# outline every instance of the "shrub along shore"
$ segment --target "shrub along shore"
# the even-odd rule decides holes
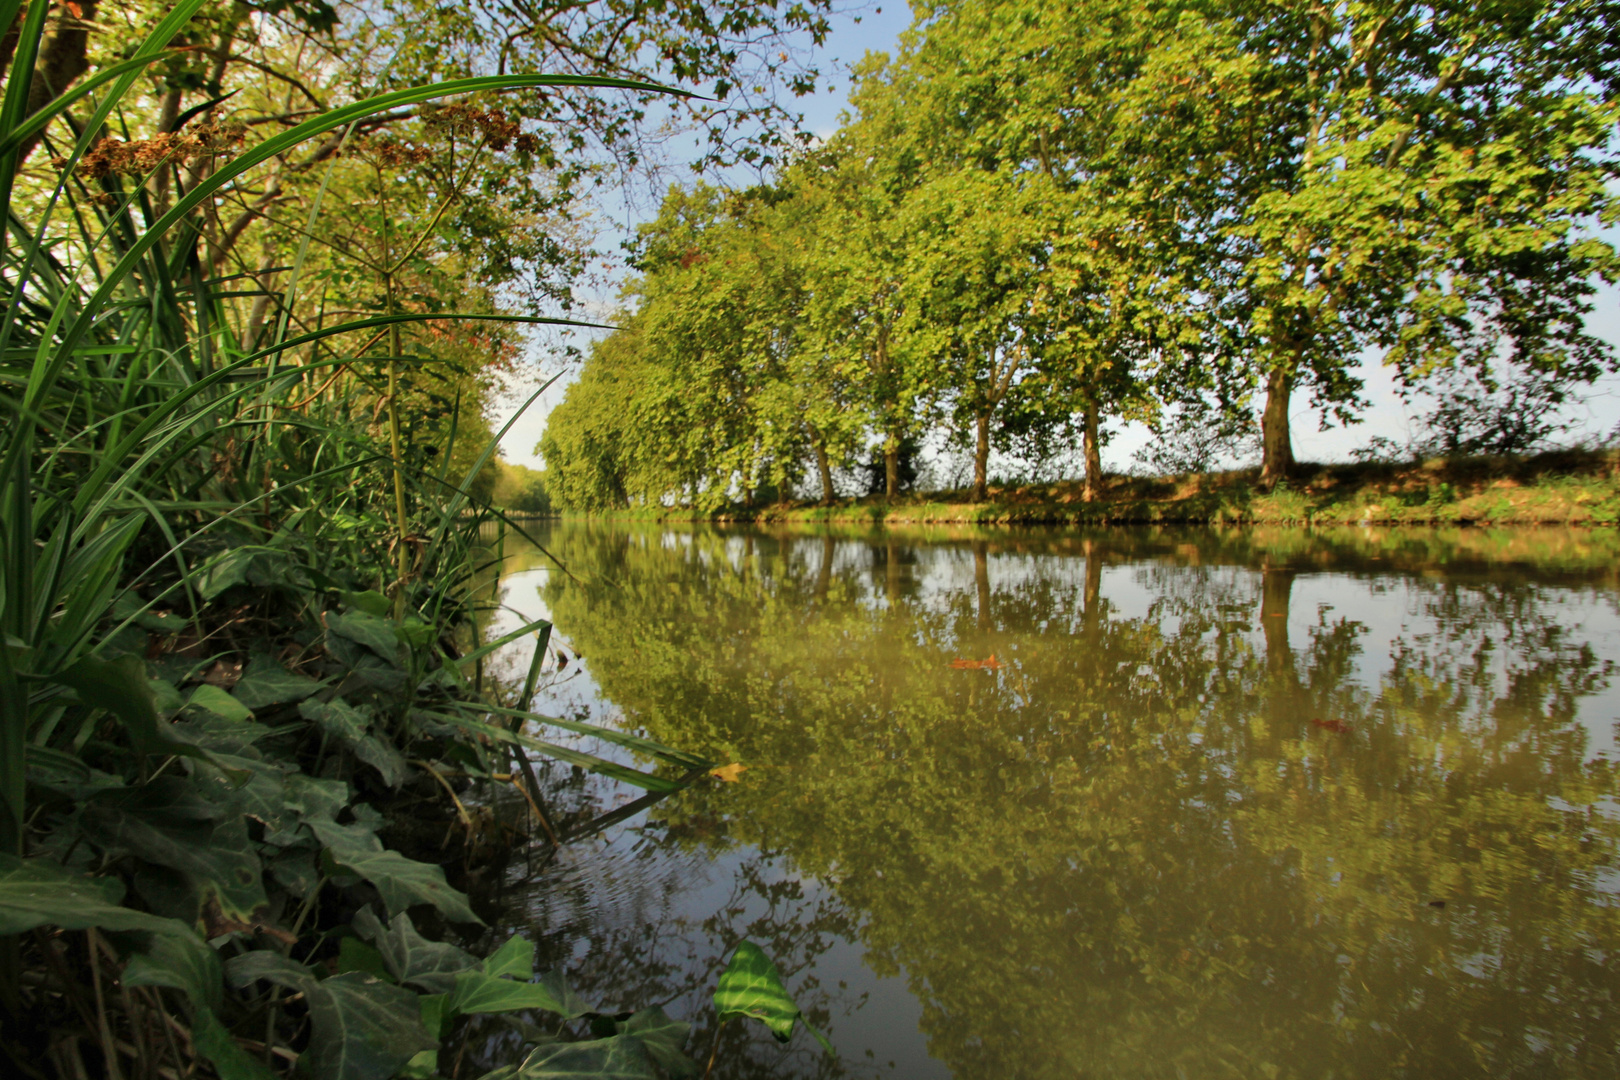
[[[1405,464],[1299,464],[1292,479],[1266,491],[1256,468],[1153,478],[1109,477],[1100,500],[1084,502],[1082,481],[991,486],[986,501],[971,502],[967,492],[928,492],[889,500],[881,497],[845,498],[826,504],[810,501],[731,507],[708,516],[683,508],[625,510],[604,516],[644,520],[779,523],[859,523],[897,526],[920,524],[1048,525],[1237,524],[1287,524],[1610,525],[1620,522],[1620,451],[1563,451],[1522,458],[1478,457]]]

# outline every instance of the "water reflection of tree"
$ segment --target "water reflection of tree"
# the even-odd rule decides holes
[[[738,788],[694,793],[670,807],[661,849],[756,847],[790,852],[796,868],[831,885],[844,914],[800,913],[832,934],[857,921],[870,964],[881,973],[908,972],[932,1052],[964,1077],[1610,1075],[1617,1046],[1610,1010],[1620,982],[1601,958],[1618,943],[1615,909],[1601,881],[1615,866],[1616,824],[1590,808],[1614,790],[1607,767],[1587,764],[1575,710],[1611,673],[1561,620],[1560,594],[1475,573],[1475,584],[1408,576],[1401,586],[1433,631],[1399,638],[1386,666],[1361,655],[1361,625],[1321,613],[1300,642],[1289,640],[1296,577],[1333,567],[1307,540],[1269,543],[1240,575],[1160,565],[1146,618],[1111,617],[1099,570],[1134,554],[1123,542],[1081,541],[1066,561],[1025,558],[1017,581],[997,582],[997,548],[986,540],[928,558],[892,540],[870,546],[869,574],[838,570],[824,541],[761,543],[735,571],[713,536],[676,550],[606,534],[559,534],[565,557],[591,585],[553,581],[547,601],[588,652],[603,691],[660,740],[763,766]],[[786,925],[754,928],[796,966],[813,960]],[[953,558],[972,570],[954,590],[923,588]],[[718,952],[670,963],[668,992]],[[1001,670],[951,670],[951,659],[995,654]],[[702,930],[711,946],[739,931],[725,920]],[[1384,667],[1372,684],[1354,678],[1358,666]]]

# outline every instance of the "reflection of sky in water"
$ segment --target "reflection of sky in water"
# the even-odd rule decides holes
[[[1378,577],[1362,573],[1301,573],[1294,579],[1287,623],[1296,650],[1318,623],[1348,619],[1361,625],[1360,652],[1350,682],[1375,690],[1399,642],[1426,642],[1439,631],[1441,620],[1424,610],[1426,595],[1409,590],[1406,576]],[[1104,565],[1100,591],[1112,619],[1151,619],[1169,584],[1223,594],[1246,606],[1255,645],[1263,644],[1259,620],[1261,572],[1233,566],[1155,566],[1148,570],[1132,565]],[[1574,642],[1587,642],[1598,657],[1620,659],[1620,610],[1612,593],[1592,588],[1535,586],[1540,601],[1553,608]],[[974,593],[975,571],[972,553],[962,548],[912,548],[915,560],[902,566],[910,605],[944,609],[950,597]],[[986,557],[990,582],[997,592],[1029,587],[1062,588],[1078,594],[1085,580],[1084,557],[991,552]],[[586,716],[599,723],[620,717],[590,677],[588,662],[571,664],[558,676],[547,663],[548,678],[537,709]],[[551,617],[540,592],[553,571],[542,566],[502,577],[502,607],[487,624],[486,637],[508,632],[528,621]],[[1589,756],[1615,757],[1620,714],[1620,680],[1614,680],[1580,701],[1575,720],[1587,730]],[[534,651],[532,638],[511,643],[491,662],[491,670],[506,680],[522,680]],[[833,576],[871,569],[871,559],[865,542],[840,542],[834,550]],[[745,559],[745,538],[727,537],[723,554],[734,572],[742,569]],[[823,548],[818,538],[796,541],[811,572],[818,570]],[[671,531],[649,541],[667,550],[691,547],[691,534]],[[1157,621],[1166,637],[1178,632],[1181,618],[1173,611],[1161,611]],[[886,604],[881,581],[874,577],[865,600],[874,607]],[[1507,675],[1508,653],[1497,651],[1491,671],[1500,679]],[[554,641],[574,656],[564,628],[554,629]]]
[[[769,881],[797,881],[790,859],[743,846],[711,859],[707,848],[662,849],[654,859],[646,856],[642,817],[561,855],[525,904],[527,917],[548,932],[570,966],[643,963],[648,949],[676,963],[711,964],[717,911],[733,930],[767,916],[757,896],[737,897],[736,880],[745,872],[777,875]],[[1441,584],[1431,576],[1382,574],[1363,566],[1343,572],[1302,569],[1292,580],[1286,622],[1288,643],[1299,654],[1314,630],[1344,620],[1359,624],[1359,650],[1342,682],[1374,694],[1403,646],[1442,644],[1457,614],[1435,600]],[[831,1014],[830,1029],[851,1076],[876,1073],[923,1080],[950,1075],[942,1064],[929,1058],[921,1030],[922,1007],[908,988],[906,971],[881,977],[867,965],[858,932],[829,934],[810,971]],[[1247,566],[1130,562],[1113,552],[1095,582],[1110,621],[1153,620],[1166,638],[1179,632],[1184,616],[1177,600],[1193,594],[1219,607],[1222,617],[1247,626],[1245,637],[1259,654],[1267,648],[1261,614],[1263,574]],[[945,613],[975,597],[980,569],[966,544],[933,546],[906,540],[899,567],[866,541],[841,540],[830,548],[831,575],[856,592],[855,602],[875,612],[885,608],[897,587],[912,611]],[[1078,620],[1088,571],[1084,555],[991,550],[980,555],[993,597],[1048,589],[1073,601],[1047,621]],[[1620,658],[1620,616],[1612,593],[1588,586],[1517,585],[1564,632],[1569,646],[1587,645],[1599,659]],[[695,558],[738,574],[815,576],[830,552],[820,537],[759,540],[733,534],[696,552]],[[591,676],[591,657],[578,658],[565,625],[551,639],[569,658],[558,672],[555,656],[547,660],[535,711],[618,726],[624,718]],[[551,615],[541,595],[553,573],[528,553],[520,559],[527,568],[501,578],[501,608],[487,619],[486,638]],[[1609,679],[1578,701],[1575,720],[1586,729],[1588,757],[1614,756],[1620,689]],[[521,681],[533,654],[532,637],[507,646],[488,669],[506,682]],[[707,1010],[712,978],[663,1003],[674,1017],[699,1019]],[[837,885],[805,880],[791,906],[801,914],[836,901]],[[637,533],[630,542],[665,551],[688,551],[695,545],[689,531]],[[802,1034],[780,1066],[783,1075],[816,1074]],[[1486,668],[1499,694],[1511,676],[1512,649],[1491,652]],[[1484,979],[1503,959],[1482,953],[1461,959],[1461,974]],[[549,731],[546,737],[620,760],[626,755],[587,738]],[[621,804],[640,792],[593,778],[603,807]],[[640,945],[617,957],[591,956],[590,937]],[[1460,583],[1453,586],[1466,605],[1504,586]],[[1612,871],[1591,884],[1601,891],[1613,891]],[[1513,630],[1494,623],[1480,632],[1485,638]],[[637,935],[656,925],[656,946]],[[1230,773],[1231,764],[1211,761],[1214,771]],[[625,1009],[648,1003],[624,1000]]]

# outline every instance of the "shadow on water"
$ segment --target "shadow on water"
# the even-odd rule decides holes
[[[1619,541],[1612,533],[1563,531],[1277,530],[793,532],[564,524],[544,538],[576,577],[542,573],[516,551],[504,587],[508,606],[553,618],[569,662],[538,705],[618,721],[667,744],[749,768],[738,784],[702,783],[563,853],[509,894],[512,924],[530,929],[589,997],[626,1006],[657,1003],[694,1022],[693,1053],[705,1058],[715,1033],[707,998],[728,949],[746,936],[775,956],[811,1017],[841,1047],[838,1061],[822,1059],[807,1038],[784,1050],[735,1024],[724,1033],[716,1077],[1611,1077],[1620,1069],[1619,946],[1614,662],[1620,658]],[[576,788],[600,812],[633,795],[576,776]]]

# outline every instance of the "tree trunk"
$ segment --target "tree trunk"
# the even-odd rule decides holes
[[[1099,411],[1095,400],[1088,396],[1084,401],[1082,412],[1083,428],[1083,451],[1085,472],[1082,502],[1092,502],[1098,500],[1102,494],[1102,469],[1100,453]]]
[[[6,28],[0,36],[0,76],[4,76],[9,69],[19,40],[21,27],[26,15],[26,5],[18,9],[10,26]]]
[[[1277,368],[1270,372],[1267,382],[1267,398],[1262,417],[1263,458],[1260,482],[1268,490],[1292,472],[1294,464],[1289,423],[1289,402],[1293,380],[1287,369]]]
[[[815,458],[821,486],[821,505],[830,505],[834,498],[834,494],[829,460],[823,440],[818,437],[813,444]]]
[[[988,632],[991,628],[991,592],[988,574],[987,553],[987,543],[981,540],[971,542],[974,560],[976,595],[976,614],[977,630]]]
[[[975,445],[973,502],[984,501],[987,497],[987,467],[989,448],[989,414],[981,413],[975,419]]]
[[[890,539],[885,542],[885,595],[891,606],[900,601],[902,588],[902,568],[899,549],[895,540]]]
[[[1296,734],[1313,714],[1308,687],[1302,686],[1289,638],[1288,628],[1291,591],[1296,572],[1288,566],[1268,566],[1263,567],[1260,613],[1266,653],[1267,678],[1264,700],[1272,740]]]
[[[835,544],[831,535],[824,535],[823,540],[821,558],[818,567],[813,593],[816,600],[822,602],[826,600],[831,581],[833,561],[835,553]]]
[[[41,42],[28,97],[27,113],[31,115],[48,104],[88,70],[87,46],[89,29],[95,18],[98,0],[80,0],[77,17],[70,13],[58,15],[55,29],[47,32]],[[25,160],[43,137],[42,130],[23,140],[18,152],[18,162]],[[16,25],[19,30],[24,15],[20,13]]]
[[[886,498],[892,501],[898,497],[899,491],[899,456],[900,440],[898,436],[891,435],[884,445],[885,487]]]
[[[1084,541],[1085,573],[1083,589],[1082,624],[1087,635],[1094,635],[1100,625],[1102,612],[1100,600],[1100,587],[1102,563],[1102,553],[1100,545],[1093,541]]]
[[[1286,683],[1293,680],[1294,660],[1289,641],[1288,622],[1292,584],[1296,573],[1288,567],[1268,567],[1263,570],[1260,618],[1266,649],[1267,665],[1272,675],[1280,678]]]

